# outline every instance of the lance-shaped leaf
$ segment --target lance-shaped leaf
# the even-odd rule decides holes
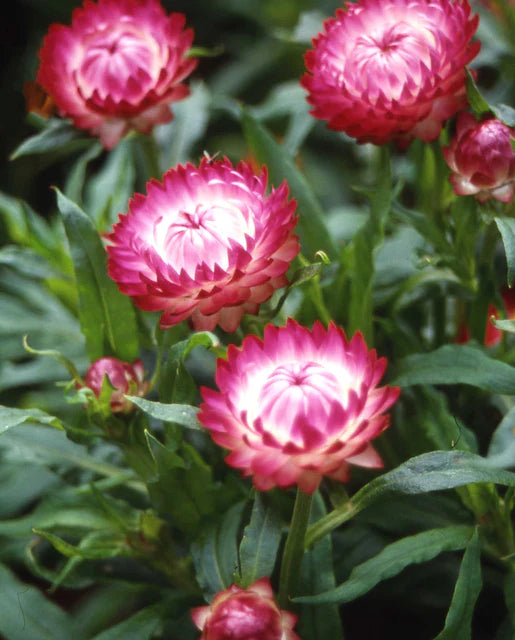
[[[305,553],[302,563],[299,592],[304,593],[316,593],[328,591],[336,587],[336,582],[333,565],[333,545],[330,537],[326,537]],[[303,607],[299,620],[299,632],[303,638],[325,638],[333,640],[343,640],[343,633],[341,621],[337,605],[333,604],[326,604],[313,607],[309,606]],[[321,495],[318,491],[314,497],[311,512],[311,520],[315,520],[325,515],[326,509]]]
[[[502,237],[503,243],[505,248],[507,264],[507,284],[511,287],[515,279],[515,220],[505,217],[497,217],[495,221]]]
[[[182,404],[167,404],[148,400],[135,396],[125,396],[132,402],[144,411],[148,415],[156,419],[168,422],[173,422],[189,429],[204,431],[197,418],[199,408]]]
[[[150,640],[161,623],[161,617],[164,607],[163,603],[146,607],[122,622],[94,636],[93,640]]]
[[[246,588],[261,577],[270,576],[273,571],[282,534],[280,518],[272,506],[266,503],[266,498],[260,493],[256,491],[250,522],[245,528],[240,546],[241,582],[241,587]]]
[[[87,352],[91,360],[97,359],[108,353],[129,362],[135,359],[138,353],[137,328],[134,310],[130,299],[119,292],[115,284],[107,275],[106,264],[106,255],[99,236],[88,216],[74,203],[57,190],[58,207],[61,213],[68,239],[77,282],[79,301],[79,318],[86,341]]]
[[[248,113],[244,112],[242,116],[242,123],[244,134],[251,149],[259,161],[267,165],[272,185],[277,187],[283,180],[287,181],[291,194],[296,200],[298,206],[297,210],[300,218],[297,229],[304,252],[308,258],[312,258],[318,250],[325,250],[331,258],[336,256],[336,248],[329,233],[323,210],[305,177],[295,166],[294,162],[285,149],[276,141],[266,128]]]
[[[56,428],[60,430],[65,430],[59,419],[52,416],[39,409],[21,409],[3,406],[0,405],[0,434],[15,426],[27,422],[48,425]]]
[[[515,467],[515,408],[512,408],[505,416],[494,432],[489,446],[487,458],[494,466]]]
[[[429,561],[444,551],[456,550],[465,548],[469,542],[474,531],[472,527],[458,525],[439,529],[434,529],[401,539],[387,546],[377,555],[354,568],[349,577],[345,582],[335,588],[316,595],[294,598],[294,602],[303,602],[312,604],[349,602],[368,592],[380,582],[398,574],[406,567],[412,564]]]
[[[39,589],[21,582],[15,576],[7,567],[0,565],[0,591],[2,595],[0,599],[0,635],[6,639],[43,640],[68,640],[72,638],[78,638],[72,618],[63,610],[44,596]]]
[[[506,394],[515,394],[515,368],[503,362],[487,356],[481,349],[466,345],[446,345],[430,353],[411,355],[404,359],[397,370],[397,375],[391,383],[402,387],[420,384],[465,384],[472,385],[493,393]]]
[[[482,586],[480,558],[480,545],[478,533],[476,529],[464,553],[450,608],[446,617],[444,628],[434,640],[470,640],[472,619],[475,604]]]
[[[227,588],[234,583],[234,574],[238,569],[238,550],[237,541],[244,503],[239,503],[232,506],[219,521],[204,529],[199,539],[193,543],[191,550],[196,572],[197,580],[202,588],[206,597],[209,601],[218,592]]]
[[[474,483],[496,483],[515,487],[515,473],[496,468],[486,458],[467,452],[466,451],[436,451],[412,458],[395,469],[371,481],[361,489],[347,502],[337,508],[308,528],[305,544],[308,547],[362,510],[366,507],[389,494],[416,494],[454,488]]]

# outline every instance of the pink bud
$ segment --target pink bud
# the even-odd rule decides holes
[[[111,395],[110,404],[112,413],[131,411],[133,407],[132,403],[124,397],[124,394],[139,396],[144,396],[148,390],[150,384],[144,380],[144,371],[142,362],[138,359],[131,364],[124,362],[112,357],[104,357],[93,362],[88,369],[84,380],[85,386],[90,388],[98,398],[101,392],[105,376],[107,376],[111,385],[114,389]]]
[[[461,195],[473,195],[481,202],[494,198],[503,202],[510,202],[515,189],[515,154],[511,145],[512,130],[498,119],[488,119],[478,123],[473,115],[467,112],[463,112],[458,115],[456,134],[448,146],[442,150],[445,159],[452,171],[449,179],[453,186],[454,193]]]
[[[293,630],[298,617],[289,611],[279,609],[273,598],[273,592],[268,578],[261,578],[245,589],[233,585],[227,589],[218,593],[209,606],[195,608],[191,610],[191,615],[195,625],[203,632],[198,640],[301,640]]]

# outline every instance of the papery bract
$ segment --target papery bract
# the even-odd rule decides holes
[[[50,27],[40,52],[40,65],[37,80],[52,97],[63,116],[71,118],[77,128],[87,130],[99,137],[106,148],[112,148],[126,132],[132,129],[148,134],[155,124],[167,122],[173,119],[169,104],[187,96],[190,90],[181,82],[196,68],[197,60],[186,57],[193,39],[192,29],[184,29],[185,16],[178,13],[167,15],[157,0],[100,0],[96,3],[86,0],[82,7],[73,10],[71,27],[55,24]]]
[[[188,318],[196,330],[212,330],[217,324],[227,331],[235,331],[244,313],[257,313],[260,304],[269,298],[276,289],[287,284],[285,273],[299,250],[298,238],[291,232],[296,223],[294,200],[289,200],[286,182],[266,196],[267,172],[265,167],[258,176],[244,161],[235,167],[226,159],[215,162],[203,158],[198,169],[190,164],[168,171],[163,177],[163,183],[153,180],[147,184],[147,196],[138,194],[130,201],[128,214],[120,216],[120,220],[108,237],[109,273],[122,292],[131,296],[140,308],[150,311],[162,310],[161,327],[166,328]]]
[[[314,117],[326,120],[331,129],[345,132],[359,141],[381,144],[394,139],[403,147],[416,137],[428,142],[438,138],[444,121],[466,106],[465,67],[479,51],[480,44],[470,42],[478,23],[478,17],[470,17],[471,9],[467,0],[362,0],[357,3],[346,3],[346,10],[338,9],[335,17],[324,22],[324,31],[313,40],[314,49],[306,52],[305,61],[308,71],[300,82],[309,93],[308,102],[314,107],[311,112]]]
[[[266,490],[276,486],[285,487],[296,484],[303,492],[312,493],[325,475],[340,481],[348,480],[350,463],[367,467],[382,467],[382,460],[369,442],[388,427],[389,416],[383,414],[397,399],[400,389],[392,387],[375,388],[386,368],[386,358],[377,359],[375,350],[369,351],[361,334],[357,332],[349,342],[343,331],[331,322],[327,331],[317,320],[311,332],[290,319],[285,327],[266,326],[263,342],[253,335],[244,339],[241,351],[231,344],[226,360],[218,360],[216,378],[220,391],[202,388],[203,400],[199,419],[210,431],[215,442],[231,451],[225,461],[252,477],[256,489]]]
[[[473,195],[481,202],[494,198],[503,202],[510,202],[515,190],[515,154],[511,145],[511,138],[515,136],[512,130],[498,119],[492,118],[479,122],[468,111],[458,115],[456,134],[452,139],[449,146],[442,149],[443,155],[452,172],[449,179],[453,185],[454,192],[459,195]]]
[[[216,594],[211,605],[192,609],[191,614],[193,621],[202,632],[199,640],[300,640],[299,636],[292,630],[297,620],[297,615],[287,611],[279,609],[273,598],[273,592],[268,578],[261,578],[245,589],[233,585],[227,589]]]
[[[132,403],[123,396],[125,394],[143,397],[149,389],[149,382],[144,380],[144,372],[143,363],[138,359],[131,364],[124,362],[112,357],[103,357],[93,362],[87,370],[84,380],[85,386],[90,388],[99,398],[106,375],[113,389],[110,400],[111,411],[114,413],[131,411],[133,407]]]

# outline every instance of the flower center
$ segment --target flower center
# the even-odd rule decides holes
[[[127,91],[142,94],[154,85],[159,71],[159,53],[156,43],[151,39],[146,37],[130,25],[126,24],[117,29],[110,28],[93,34],[85,45],[83,55],[78,68],[78,78],[81,89],[85,96],[90,96],[96,91],[103,98],[111,96],[116,100],[125,95]]]
[[[229,268],[231,254],[235,247],[247,249],[248,239],[255,234],[253,219],[247,212],[236,206],[232,207],[227,203],[213,203],[209,205],[199,204],[192,210],[179,209],[171,221],[167,215],[158,219],[154,226],[155,245],[162,259],[177,271],[185,270],[191,277],[195,277],[197,267],[204,262],[212,271],[217,265],[225,270]]]
[[[280,442],[284,444],[290,441],[299,446],[306,446],[307,431],[302,428],[300,424],[308,425],[321,431],[326,430],[328,418],[335,403],[340,404],[345,400],[345,394],[336,376],[325,367],[315,362],[299,363],[294,362],[282,365],[273,370],[261,388],[257,401],[258,415],[262,418],[264,429]]]

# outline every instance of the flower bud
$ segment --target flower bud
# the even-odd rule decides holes
[[[479,122],[469,112],[463,112],[458,115],[456,133],[449,146],[442,149],[444,157],[452,172],[449,179],[453,186],[454,193],[458,195],[473,195],[481,202],[494,198],[503,202],[510,202],[515,189],[515,154],[511,145],[511,139],[514,135],[512,130],[498,119],[489,119]]]
[[[233,585],[227,589],[218,593],[209,606],[195,608],[190,612],[195,625],[203,632],[198,640],[301,640],[293,630],[298,617],[289,611],[279,609],[273,598],[273,592],[268,578],[261,578],[245,589]]]
[[[88,369],[84,378],[85,386],[91,389],[98,398],[100,396],[106,375],[113,389],[110,400],[110,405],[112,413],[126,413],[132,410],[133,404],[123,396],[126,395],[143,396],[147,393],[150,383],[144,380],[144,371],[142,362],[138,359],[131,364],[124,362],[112,357],[104,357],[93,362]]]

